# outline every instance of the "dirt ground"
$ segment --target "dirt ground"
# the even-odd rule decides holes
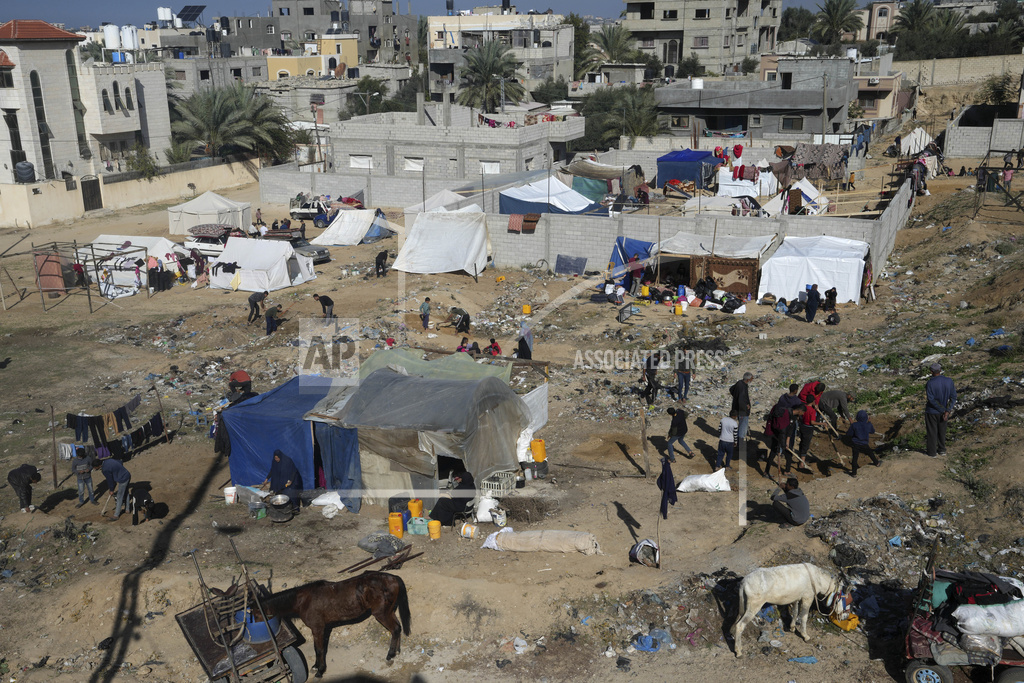
[[[207,681],[173,617],[201,599],[192,551],[208,584],[225,588],[239,572],[227,538],[233,538],[252,573],[278,590],[316,579],[339,579],[339,570],[367,557],[355,541],[387,526],[386,510],[374,505],[327,520],[311,507],[285,525],[249,519],[245,505],[226,506],[221,492],[231,475],[190,411],[210,408],[224,393],[227,374],[245,368],[262,391],[293,375],[297,319],[320,313],[313,292],[332,294],[338,316],[355,318],[403,344],[453,349],[457,338],[406,324],[424,296],[469,310],[477,323],[471,336],[485,345],[489,335],[511,350],[523,303],[535,306],[536,358],[550,361],[550,422],[544,430],[551,475],[514,494],[540,514],[510,524],[517,529],[569,529],[594,533],[603,552],[595,556],[493,552],[446,529],[439,541],[411,538],[423,555],[396,571],[409,588],[413,627],[392,667],[385,666],[386,633],[373,619],[333,629],[325,680],[579,680],[902,681],[900,640],[866,628],[845,634],[819,618],[812,621],[810,643],[777,631],[737,660],[723,630],[730,625],[710,597],[711,576],[724,568],[741,576],[759,566],[807,560],[834,571],[830,543],[802,528],[782,528],[768,506],[771,483],[755,453],[729,473],[731,493],[684,493],[659,524],[657,478],[671,400],[661,396],[650,416],[644,458],[635,370],[576,367],[578,350],[651,350],[682,340],[727,346],[724,366],[697,371],[688,404],[690,444],[699,455],[673,464],[674,479],[712,472],[719,420],[728,407],[726,388],[748,370],[754,371],[752,433],[760,438],[764,414],[789,384],[817,378],[860,396],[855,408],[867,408],[884,445],[881,467],[866,466],[855,479],[837,462],[828,475],[818,458],[797,475],[818,520],[883,493],[895,495],[914,511],[944,504],[948,562],[1020,574],[1020,552],[997,554],[1021,536],[1015,492],[1024,485],[1016,443],[1021,436],[1019,326],[1022,214],[991,204],[974,216],[967,178],[933,180],[877,285],[875,303],[842,306],[839,327],[812,326],[752,304],[742,317],[692,309],[679,318],[666,307],[648,307],[625,326],[615,322],[614,308],[591,301],[588,291],[550,304],[577,283],[528,270],[489,271],[478,281],[459,275],[364,278],[380,245],[335,249],[313,283],[270,295],[290,309],[289,320],[272,338],[245,324],[247,294],[186,287],[99,304],[92,315],[82,294],[41,303],[38,292],[11,306],[11,281],[0,271],[8,309],[0,314],[0,467],[34,464],[43,469],[35,514],[21,514],[9,486],[0,488],[0,667],[19,682],[106,680]],[[174,438],[149,446],[126,463],[135,483],[149,483],[161,518],[133,528],[127,516],[113,523],[91,504],[79,509],[67,462],[58,464],[59,487],[52,487],[51,442],[73,440],[61,417],[69,412],[105,413],[139,393],[143,420],[162,406]],[[924,359],[938,353],[957,383],[966,412],[954,418],[948,457],[933,460],[921,453]],[[87,241],[97,234],[165,235],[167,206],[151,206],[33,231],[14,251],[53,240]],[[877,552],[902,569],[870,579],[906,596],[917,582],[921,547],[890,548],[879,535]],[[634,636],[654,626],[668,628],[678,647],[653,654],[626,650]],[[628,549],[641,538],[661,539],[661,569],[629,563]],[[31,263],[23,256],[0,261],[19,287],[31,286]],[[819,434],[810,451],[822,461],[834,460],[831,441]],[[225,192],[230,198],[258,202],[258,186]],[[876,159],[865,183],[880,181],[889,160]],[[313,662],[310,632],[299,624],[305,659]],[[0,233],[0,251],[16,243],[25,232]],[[284,217],[286,207],[261,205],[266,218]],[[517,391],[537,384],[538,374],[515,381]],[[516,655],[509,640],[527,640],[527,651]],[[654,618],[642,609],[658,595]],[[49,428],[51,405],[58,425],[54,435]],[[788,661],[814,656],[814,665]],[[746,642],[759,639],[753,624]],[[989,338],[1001,326],[1008,336]],[[947,160],[955,168],[972,160]]]

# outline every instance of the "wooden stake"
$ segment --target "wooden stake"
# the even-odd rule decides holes
[[[151,385],[155,392],[158,400],[158,405],[162,420],[163,420],[163,413],[162,402],[159,391],[156,387],[154,383]],[[165,443],[169,443],[169,425],[166,423],[164,423],[164,435]]]
[[[53,484],[55,491],[58,487],[57,464],[58,457],[56,439],[55,433],[56,429],[53,407],[51,403],[50,407],[51,419],[51,430],[53,450],[52,457],[52,464]]]
[[[642,412],[641,417],[641,428],[642,450],[644,461],[644,477],[649,479],[650,471],[647,438],[647,411],[641,397],[641,408]]]

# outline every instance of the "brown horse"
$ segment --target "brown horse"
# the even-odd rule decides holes
[[[339,623],[358,621],[371,614],[392,634],[387,660],[388,665],[400,650],[400,639],[403,628],[406,635],[410,635],[410,612],[405,584],[400,577],[383,572],[367,571],[360,576],[340,582],[316,581],[263,598],[263,607],[268,617],[286,617],[297,616],[312,631],[316,656],[314,667],[317,679],[322,677],[326,667],[327,628]],[[401,624],[395,615],[396,606],[401,618]]]

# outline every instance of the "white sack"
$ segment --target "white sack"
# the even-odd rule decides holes
[[[1024,634],[1024,600],[1018,600],[1007,604],[986,606],[974,605],[962,605],[953,611],[953,616],[957,623],[957,627],[962,633],[978,635],[991,635],[1010,638]]]
[[[703,475],[692,475],[685,477],[676,489],[680,492],[694,492],[698,491],[711,492],[726,492],[731,490],[730,486],[727,480],[725,469],[723,468],[711,474]]]

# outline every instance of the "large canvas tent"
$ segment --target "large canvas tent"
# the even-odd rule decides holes
[[[664,155],[657,159],[657,187],[663,187],[666,182],[673,179],[685,182],[692,181],[696,183],[696,187],[702,187],[702,165],[706,163],[714,163],[713,152],[696,150],[677,150]]]
[[[769,292],[778,297],[789,299],[804,291],[807,284],[818,284],[821,292],[834,286],[837,290],[837,302],[844,303],[850,301],[859,302],[865,260],[870,246],[865,242],[829,236],[810,237],[786,237],[776,252],[763,264],[758,298]]]
[[[220,257],[211,263],[210,287],[221,289],[234,289],[253,292],[272,291],[301,284],[316,278],[312,258],[297,253],[290,243],[283,241],[230,237]],[[236,272],[229,272],[222,268],[213,268],[218,264],[237,264]],[[237,287],[232,284],[238,275]]]
[[[443,189],[437,193],[427,198],[425,202],[421,202],[405,208],[404,213],[418,213],[442,209],[448,211],[452,211],[457,210],[458,205],[462,202],[466,201],[467,197],[447,189]]]
[[[103,234],[98,236],[89,244],[79,246],[75,258],[84,265],[87,278],[95,280],[96,270],[108,270],[109,276],[107,283],[121,287],[133,287],[137,282],[146,283],[146,266],[139,267],[140,275],[137,279],[135,261],[152,256],[161,260],[166,266],[175,255],[180,256],[187,254],[181,245],[163,237],[114,235]]]
[[[552,175],[543,179],[523,186],[502,190],[499,194],[499,213],[506,214],[550,213],[563,214],[607,214],[607,208],[596,203],[569,187]]]
[[[933,142],[933,138],[922,128],[918,127],[908,134],[901,138],[901,155],[905,156],[917,154],[924,150],[927,145]]]
[[[688,273],[687,285],[696,286],[698,280],[709,276],[715,279],[721,289],[740,295],[754,292],[762,258],[775,240],[775,234],[752,237],[739,237],[728,235],[706,236],[680,232],[656,245],[663,276],[670,276],[674,272]]]
[[[684,255],[714,255],[726,258],[743,259],[760,259],[775,240],[775,235],[767,235],[752,237],[738,237],[729,235],[703,236],[680,231],[657,245],[655,250],[661,254]]]
[[[313,244],[323,246],[353,246],[363,243],[371,243],[396,234],[396,230],[392,228],[381,209],[350,210],[338,211],[334,218],[321,234],[309,241]]]
[[[474,276],[479,275],[486,267],[490,250],[486,224],[486,216],[482,213],[428,213],[419,213],[411,228],[407,228],[407,237],[393,265],[392,269],[412,273],[431,274],[464,271]]]
[[[237,202],[221,196],[211,191],[207,192],[187,202],[168,208],[169,230],[170,234],[187,234],[190,227],[202,224],[218,224],[229,225],[245,231],[251,224],[251,205],[247,202]]]

